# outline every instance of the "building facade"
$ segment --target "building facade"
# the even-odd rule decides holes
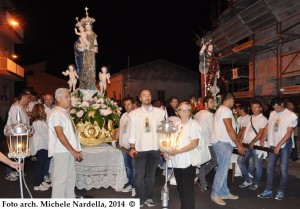
[[[3,121],[6,116],[8,109],[14,98],[14,83],[17,81],[22,81],[24,77],[24,68],[18,65],[14,59],[15,58],[14,53],[14,44],[22,44],[23,40],[23,30],[21,26],[16,22],[11,14],[5,9],[1,9],[1,7],[8,8],[6,7],[10,5],[4,5],[5,1],[0,4],[0,116]]]
[[[210,38],[220,54],[220,62],[222,66],[221,73],[226,79],[229,91],[234,92],[237,98],[268,97],[276,96],[287,97],[296,95],[300,95],[300,41],[299,37],[300,29],[300,1],[283,0],[281,1],[257,0],[250,1],[246,0],[232,1],[230,5],[218,18],[218,23],[211,33],[204,35]],[[232,75],[235,71],[235,76]]]
[[[190,95],[199,96],[199,88],[200,78],[199,73],[185,68],[164,60],[160,59],[140,65],[128,68],[123,70],[119,73],[111,75],[111,84],[107,86],[107,96],[115,99],[120,100],[125,97],[129,96],[134,97],[139,96],[141,89],[147,89],[151,90],[152,94],[152,99],[157,99],[163,102],[172,96],[177,96],[180,101],[187,100]]]

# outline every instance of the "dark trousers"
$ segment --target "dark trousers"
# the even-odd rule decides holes
[[[35,186],[39,186],[43,181],[44,183],[44,176],[47,175],[48,175],[49,164],[48,163],[48,150],[42,149],[37,151],[36,156],[37,160],[35,164],[34,177],[34,184]]]
[[[156,150],[158,151],[150,151],[140,152],[138,153],[138,157],[135,158],[135,184],[136,196],[141,199],[139,201],[143,202],[148,199],[152,199],[153,193],[153,188],[155,180],[155,174],[158,164],[160,155],[160,151]]]
[[[290,158],[291,159],[294,161],[298,160],[298,155],[297,148],[298,150],[297,144],[298,136],[294,136],[294,142],[295,146],[296,147],[292,148],[292,150]]]
[[[181,168],[174,168],[174,172],[176,181],[177,182],[177,186],[179,193],[181,201],[181,209],[195,209],[195,201],[194,184],[194,180],[196,169],[197,168],[193,166],[189,166],[189,167],[183,169]]]

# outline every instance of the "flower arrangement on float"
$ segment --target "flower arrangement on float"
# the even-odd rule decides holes
[[[91,97],[87,94],[82,92],[81,90],[78,90],[72,93],[70,114],[76,127],[80,140],[80,144],[92,146],[99,144],[103,142],[110,142],[113,138],[115,132],[115,128],[119,126],[119,122],[121,113],[121,108],[117,104],[117,103],[107,97],[102,95],[97,90]]]

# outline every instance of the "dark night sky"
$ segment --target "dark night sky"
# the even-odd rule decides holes
[[[149,1],[143,0],[68,0],[16,0],[16,11],[20,14],[20,18],[24,21],[24,44],[16,46],[16,51],[19,55],[21,64],[24,65],[32,64],[41,61],[48,61],[48,72],[59,75],[62,70],[66,69],[68,64],[74,63],[73,44],[77,38],[74,32],[75,22],[75,17],[82,18],[85,14],[85,7],[89,7],[89,16],[96,19],[93,28],[94,32],[98,35],[99,52],[96,58],[97,62],[97,71],[103,65],[109,65],[111,73],[117,72],[127,67],[128,55],[130,58],[130,65],[133,66],[157,59],[161,58],[190,69],[197,71],[198,67],[198,50],[193,39],[195,34],[202,35],[201,31],[208,31],[210,27],[211,0],[193,0],[183,1],[153,0]]]

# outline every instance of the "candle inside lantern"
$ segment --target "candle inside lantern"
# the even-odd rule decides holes
[[[172,123],[174,122],[168,121],[162,121],[157,127],[157,131],[159,134],[159,138],[160,150],[164,152],[168,152],[173,146],[174,148],[174,144],[176,144],[176,142],[174,142],[175,138],[174,135],[177,130],[177,126]]]
[[[17,154],[23,153],[22,152],[22,143],[23,142],[17,144]]]

